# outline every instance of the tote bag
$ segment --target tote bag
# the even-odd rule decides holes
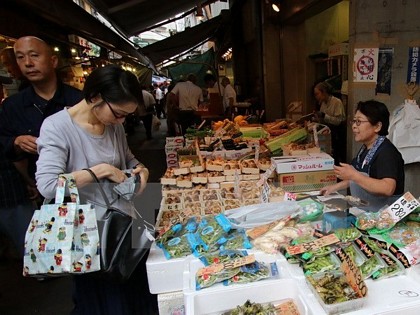
[[[99,236],[95,209],[91,204],[80,205],[79,196],[73,175],[64,174],[59,176],[55,200],[55,204],[43,204],[41,209],[35,211],[26,233],[23,272],[23,276],[60,276],[68,274],[81,274],[100,270],[100,249]],[[64,203],[65,188],[67,183],[72,202]]]

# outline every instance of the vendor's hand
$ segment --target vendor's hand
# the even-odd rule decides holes
[[[33,154],[37,154],[37,145],[36,143],[37,137],[36,137],[29,135],[22,135],[15,138],[14,143],[15,147],[22,151]]]
[[[320,111],[319,110],[316,114],[316,116],[320,118],[320,119],[324,119],[325,117],[325,113]]]
[[[323,196],[327,196],[331,194],[336,192],[336,190],[334,186],[335,185],[330,185],[332,186],[327,186],[320,189],[320,194]]]
[[[148,170],[144,165],[140,164],[133,169],[132,173],[133,175],[137,175],[137,173],[140,177],[140,187],[138,191],[137,190],[137,194],[141,194],[144,190],[146,187],[149,175],[149,171]]]
[[[353,177],[356,172],[357,174],[357,170],[351,165],[346,163],[340,163],[340,166],[334,166],[334,170],[336,177],[342,180],[352,180]]]

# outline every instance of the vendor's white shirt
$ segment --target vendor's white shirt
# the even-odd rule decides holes
[[[178,95],[179,101],[179,106],[180,110],[197,110],[199,102],[203,102],[203,98],[202,89],[189,80],[185,82],[180,82],[176,84],[171,93]]]
[[[226,110],[230,105],[229,99],[232,98],[233,98],[233,104],[236,104],[236,93],[232,86],[229,84],[224,87],[223,98],[223,102],[224,110]]]

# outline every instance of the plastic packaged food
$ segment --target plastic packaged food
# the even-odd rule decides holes
[[[318,202],[311,198],[307,198],[297,202],[300,207],[302,211],[301,215],[300,216],[300,222],[314,221],[315,220],[323,213],[324,206],[322,203]]]
[[[357,217],[356,223],[356,227],[362,230],[368,230],[372,229],[376,226],[377,214],[375,213],[370,212],[366,212],[361,214]]]

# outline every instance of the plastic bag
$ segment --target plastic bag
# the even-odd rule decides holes
[[[248,229],[270,223],[287,216],[290,215],[294,216],[300,213],[300,208],[296,201],[285,201],[283,202],[278,202],[254,205],[246,206],[238,208],[233,210],[225,211],[225,215],[231,222],[233,228],[241,228]]]
[[[160,129],[161,123],[159,119],[156,115],[153,115],[152,120],[152,127],[154,131],[158,131]]]

